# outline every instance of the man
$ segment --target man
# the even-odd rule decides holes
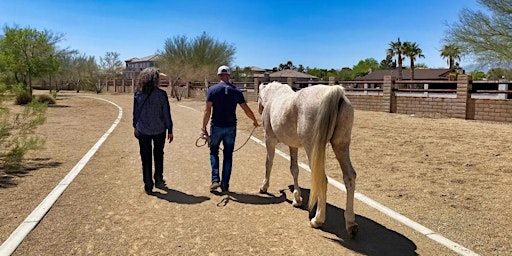
[[[258,123],[254,114],[251,109],[247,106],[244,96],[240,90],[230,83],[230,69],[226,66],[219,66],[217,74],[220,82],[208,89],[206,99],[206,105],[203,118],[202,133],[208,135],[206,128],[211,116],[210,133],[210,152],[211,174],[211,182],[210,191],[215,191],[219,186],[224,193],[229,192],[229,182],[231,174],[234,147],[235,143],[237,119],[236,118],[236,109],[237,105],[241,106],[247,116],[253,121],[253,125],[257,127]],[[223,146],[222,182],[219,176],[219,148],[221,141]]]

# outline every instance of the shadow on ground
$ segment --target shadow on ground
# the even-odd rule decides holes
[[[417,246],[409,239],[403,235],[395,231],[391,230],[380,224],[372,220],[356,214],[356,221],[359,226],[359,232],[354,239],[350,239],[345,229],[344,210],[328,203],[326,211],[326,221],[321,229],[323,231],[335,235],[338,239],[326,238],[356,252],[366,255],[385,256],[390,255],[418,255],[416,252]],[[300,209],[307,211],[310,190],[301,188],[303,199],[303,205]],[[309,218],[314,217],[314,208],[313,214],[309,213]],[[293,191],[293,185],[289,186],[290,191]],[[291,199],[286,201],[291,204]]]
[[[8,188],[16,186],[18,184],[14,178],[19,178],[27,176],[30,172],[38,170],[44,168],[54,168],[59,166],[63,163],[52,161],[51,162],[51,158],[29,158],[24,160],[21,164],[10,166],[0,165],[0,188]]]
[[[210,200],[210,198],[203,196],[196,196],[172,189],[170,189],[166,187],[166,188],[162,189],[167,193],[162,193],[157,191],[152,194],[154,196],[163,200],[165,200],[169,202],[181,204],[198,204],[208,200]]]
[[[219,196],[226,196],[222,200],[217,206],[224,206],[230,201],[245,204],[262,205],[279,204],[287,201],[285,191],[282,189],[278,195],[274,195],[269,193],[259,194],[251,194],[232,192],[224,193],[216,191],[211,191],[212,194]]]
[[[259,194],[249,194],[233,192],[224,193],[216,191],[211,191],[211,193],[217,196],[221,196],[226,195],[226,200],[244,204],[257,204],[255,205],[262,204],[260,205],[267,204],[278,204],[286,202],[286,193],[282,189],[277,196],[269,193]]]

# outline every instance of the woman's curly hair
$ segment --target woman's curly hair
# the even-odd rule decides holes
[[[141,88],[142,93],[147,94],[151,93],[154,89],[154,88],[158,87],[159,79],[159,71],[157,68],[153,67],[149,67],[142,70],[139,75],[139,88]]]

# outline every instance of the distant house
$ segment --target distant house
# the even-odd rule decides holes
[[[414,74],[415,80],[449,80],[448,77],[451,71],[450,69],[415,69]],[[385,75],[386,76],[398,77],[398,69],[392,70],[375,70],[371,72],[365,76],[361,77],[358,77],[354,80],[363,81],[382,81]],[[402,80],[411,80],[411,69],[402,69]]]
[[[258,78],[264,82],[270,82],[275,81],[283,83],[287,82],[288,78],[292,78],[294,81],[298,82],[317,81],[318,77],[314,76],[294,70],[280,70],[282,71],[272,72],[274,73],[254,74],[254,78]]]
[[[139,72],[143,70],[144,68],[151,67],[155,66],[158,55],[152,55],[141,58],[132,58],[124,61],[126,65],[123,73],[123,77],[129,79],[136,79]]]

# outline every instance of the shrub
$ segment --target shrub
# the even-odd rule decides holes
[[[0,106],[0,162],[4,162],[6,166],[15,166],[21,163],[25,154],[31,150],[36,150],[44,147],[45,139],[35,133],[35,129],[40,125],[44,123],[46,119],[46,104],[33,101],[23,107],[23,111],[21,113],[11,114],[8,108]]]
[[[15,100],[15,104],[20,105],[25,105],[31,102],[32,100],[32,94],[31,96],[30,92],[21,92],[17,94]]]
[[[18,84],[13,86],[12,86],[11,90],[13,94],[14,92],[15,98],[15,104],[20,105],[24,105],[30,103],[32,100],[32,96],[28,87],[22,84]]]
[[[55,104],[56,102],[55,98],[48,94],[41,94],[43,95],[38,95],[36,98],[37,102],[48,104]]]

